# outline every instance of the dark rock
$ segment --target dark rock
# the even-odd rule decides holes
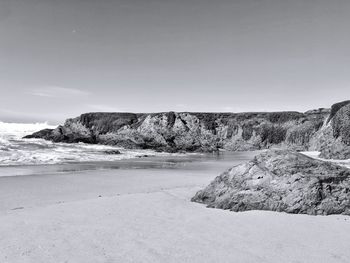
[[[267,210],[291,213],[298,213],[316,215],[341,214],[350,215],[350,170],[340,166],[327,162],[316,160],[299,153],[286,150],[271,150],[257,156],[251,161],[235,166],[216,178],[212,183],[203,190],[199,191],[191,200],[209,205],[207,207],[226,209],[234,211],[261,210]]]
[[[315,120],[310,120],[306,121],[301,124],[291,128],[287,130],[286,135],[286,140],[289,144],[298,145],[300,146],[307,145],[310,141],[315,133],[321,128],[323,124],[323,120],[317,119]]]
[[[173,127],[176,119],[176,117],[175,113],[171,111],[171,113],[170,111],[167,115],[168,123],[168,127],[171,128]]]
[[[24,137],[25,139],[38,138],[49,140],[51,140],[52,136],[51,137],[53,129],[45,129],[34,133],[30,135],[28,135]]]
[[[111,155],[116,155],[123,154],[118,150],[107,150],[103,152],[106,154]]]
[[[136,157],[141,158],[146,158],[151,156],[146,154],[145,154],[143,155],[139,155]]]
[[[260,133],[262,142],[263,143],[266,145],[274,144],[278,144],[284,141],[286,137],[287,131],[288,130],[284,127],[280,125],[270,124],[264,124],[266,125],[262,125]]]
[[[250,140],[253,135],[254,128],[253,124],[249,123],[246,123],[242,125],[242,138],[246,141]]]
[[[269,115],[269,121],[272,123],[284,123],[288,121],[297,120],[305,116],[301,113],[297,112],[274,112]]]

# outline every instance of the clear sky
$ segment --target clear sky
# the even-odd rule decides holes
[[[48,121],[55,124],[84,112],[103,111],[153,112],[160,111],[246,111],[305,110],[322,107],[329,107],[332,103],[350,98],[350,0],[153,0],[0,0],[0,121]]]

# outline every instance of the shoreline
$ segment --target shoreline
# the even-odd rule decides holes
[[[0,261],[7,263],[46,263],[69,262],[99,263],[112,262],[177,262],[205,263],[220,262],[264,262],[268,263],[291,262],[346,262],[350,255],[347,245],[350,241],[350,217],[341,215],[321,216],[298,215],[265,211],[250,211],[237,213],[226,210],[207,208],[202,204],[191,202],[191,197],[226,169],[250,159],[254,154],[250,152],[223,155],[221,159],[189,156],[187,161],[176,158],[159,157],[155,158],[147,158],[135,166],[135,161],[125,161],[125,166],[117,169],[95,170],[87,170],[62,174],[38,174],[31,176],[0,177],[0,231],[4,237],[0,239]],[[170,159],[174,159],[171,166],[164,165]]]

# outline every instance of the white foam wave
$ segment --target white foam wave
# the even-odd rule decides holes
[[[16,123],[6,123],[0,122],[0,166],[25,165],[55,164],[77,162],[87,162],[110,161],[133,158],[145,155],[149,156],[162,155],[167,155],[148,150],[128,150],[118,147],[80,143],[71,144],[63,143],[55,143],[41,139],[21,139],[26,135],[31,134],[39,130],[49,128],[55,128],[55,126],[48,125],[47,123],[24,124]],[[122,154],[108,154],[105,152],[111,150],[119,150]]]
[[[146,150],[128,150],[121,148],[98,145],[88,145],[80,143],[76,144],[52,143],[41,140],[37,140],[34,142],[30,142],[30,145],[24,146],[14,151],[0,151],[0,166],[35,164],[53,164],[77,162],[87,162],[110,161],[133,158],[144,155],[151,156],[159,155],[161,154]],[[106,154],[107,150],[119,150],[122,154]]]
[[[9,123],[1,122],[0,120],[0,138],[4,139],[9,137],[13,139],[18,139],[30,134],[43,129],[52,128],[50,129],[56,128],[56,126],[50,125],[46,122],[42,123]]]

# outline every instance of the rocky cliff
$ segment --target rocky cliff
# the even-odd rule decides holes
[[[210,113],[170,112],[146,114],[122,113],[87,113],[73,119],[68,119],[63,126],[60,126],[53,130],[42,130],[25,138],[42,138],[58,142],[65,142],[69,143],[78,142],[95,143],[122,146],[128,148],[150,148],[163,151],[213,151],[218,149],[235,150],[255,150],[276,147],[290,147],[302,150],[309,149],[313,145],[312,139],[322,127],[330,112],[325,108],[304,113],[294,112],[250,113]]]
[[[299,153],[287,150],[271,150],[255,157],[252,161],[233,167],[219,176],[208,186],[204,190],[200,191],[193,197],[192,201],[203,203],[208,205],[208,207],[227,209],[234,211],[259,210],[284,211],[290,213],[299,213],[316,215],[339,214],[343,214],[350,215],[350,170],[328,162],[316,160]]]
[[[324,128],[320,130],[321,134],[320,139],[322,140],[320,146],[321,153],[321,157],[329,159],[350,159],[350,101],[345,101],[333,105],[331,111],[330,115]]]

